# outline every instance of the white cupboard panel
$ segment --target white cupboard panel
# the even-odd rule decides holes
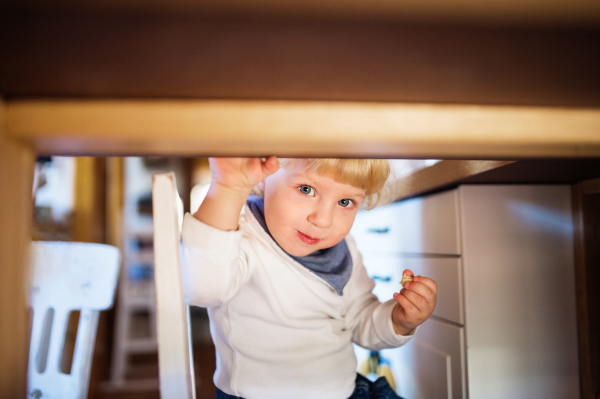
[[[460,244],[458,227],[457,198],[456,190],[427,197],[412,199],[396,203],[369,211],[360,211],[357,216],[351,232],[357,243],[359,249],[362,253],[371,252],[380,252],[455,255],[460,254]]]
[[[422,341],[416,341],[414,350],[416,362],[415,367],[417,381],[422,381],[426,383],[419,384],[420,391],[419,395],[424,398],[441,399],[452,398],[452,388],[451,379],[452,375],[451,368],[451,356],[447,353],[428,344]]]
[[[464,328],[435,320],[430,319],[420,326],[416,336],[412,341],[397,350],[398,361],[399,365],[398,390],[400,396],[412,399],[461,399],[466,398],[465,380],[464,341]]]
[[[573,239],[573,226],[569,186],[537,186],[515,185],[493,186],[480,185],[459,187],[463,234],[463,268],[465,287],[466,334],[468,339],[469,391],[471,399],[522,398],[566,399],[579,397]]]
[[[460,246],[456,190],[446,192],[426,197],[412,199],[398,203],[398,209],[395,216],[401,221],[399,236],[398,251],[404,253],[440,254],[456,255],[460,254]]]
[[[433,315],[463,325],[464,323],[463,288],[461,262],[460,258],[400,258],[399,263],[397,267],[402,271],[405,269],[411,269],[415,275],[422,275],[433,279],[437,284],[438,288],[437,301]]]

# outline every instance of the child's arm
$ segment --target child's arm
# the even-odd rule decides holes
[[[207,196],[196,213],[185,217],[182,229],[182,276],[185,300],[189,304],[205,307],[218,306],[231,300],[247,281],[251,272],[247,257],[241,249],[242,231],[237,231],[240,212],[252,187],[278,169],[278,161],[274,156],[266,160],[245,158],[211,158],[210,162],[213,179]]]
[[[238,229],[238,219],[242,208],[253,187],[265,178],[278,170],[279,164],[275,156],[271,156],[264,161],[259,158],[209,158],[212,176],[211,185],[205,198],[197,211],[193,216],[207,225],[226,231]]]
[[[435,307],[437,292],[437,285],[434,280],[426,277],[418,276],[411,282],[407,282],[402,290],[398,293],[394,293],[394,298],[397,303],[392,314],[392,322],[396,334],[407,335],[431,316]],[[406,270],[402,273],[413,277],[412,271]]]

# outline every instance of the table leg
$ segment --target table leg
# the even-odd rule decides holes
[[[32,199],[32,186],[35,157],[32,149],[28,146],[10,139],[6,132],[6,103],[0,99],[0,354],[0,398],[24,398],[26,394],[27,369],[29,346],[29,322],[26,286],[28,281],[29,270],[28,257],[31,237]]]

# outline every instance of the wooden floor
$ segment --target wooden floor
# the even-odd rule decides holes
[[[213,383],[213,375],[216,367],[215,352],[214,344],[210,343],[208,344],[200,345],[194,348],[194,359],[196,383],[196,399],[214,399],[215,397],[216,389]]]
[[[194,359],[196,383],[196,399],[214,399],[215,395],[216,389],[213,383],[213,376],[215,369],[215,351],[212,343],[196,344],[194,347]],[[100,387],[93,392],[90,392],[89,399],[160,399],[160,394],[157,389],[138,391],[107,391]],[[135,370],[135,374],[129,377],[138,379],[149,378],[155,378],[158,374],[158,366],[156,356],[149,356],[145,358],[140,357],[133,361],[137,363],[132,369]]]

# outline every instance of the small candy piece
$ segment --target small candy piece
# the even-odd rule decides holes
[[[403,274],[402,279],[400,283],[404,289],[405,286],[405,283],[414,281],[413,280],[413,277],[409,276],[405,274]]]

